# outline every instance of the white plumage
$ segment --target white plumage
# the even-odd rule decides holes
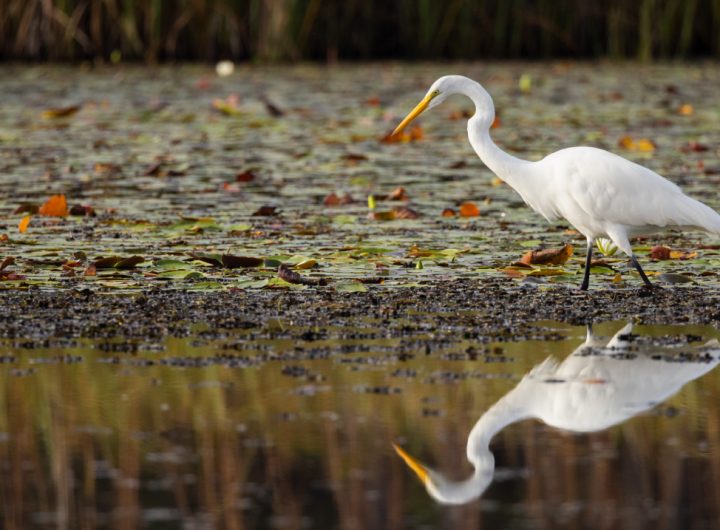
[[[394,131],[395,135],[422,112],[437,105],[450,95],[461,94],[470,98],[475,104],[476,112],[468,122],[468,132],[470,143],[478,155],[491,171],[517,191],[529,206],[549,220],[565,219],[586,237],[588,246],[585,274],[581,288],[588,289],[592,248],[596,239],[607,238],[628,255],[647,286],[651,285],[633,254],[629,239],[638,235],[652,233],[667,227],[697,228],[720,235],[720,215],[708,206],[685,195],[680,188],[651,170],[607,151],[590,147],[571,147],[555,152],[536,162],[522,160],[505,153],[494,144],[489,133],[495,114],[492,98],[480,84],[463,76],[452,75],[440,78],[433,84],[425,97]]]

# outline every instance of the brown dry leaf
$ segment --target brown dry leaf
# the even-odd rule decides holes
[[[567,244],[562,247],[557,249],[545,249],[528,251],[527,253],[522,256],[520,262],[533,265],[539,264],[552,265],[562,265],[573,255],[574,248],[571,244]]]
[[[75,216],[91,216],[93,217],[97,215],[94,210],[91,206],[87,205],[74,205],[69,209],[69,214]]]
[[[367,156],[363,154],[353,153],[348,153],[344,155],[343,154],[342,158],[347,161],[354,165],[361,161],[365,161],[369,160]]]
[[[526,275],[525,274],[516,268],[511,267],[507,267],[500,270],[506,275],[512,278],[522,278]]]
[[[709,150],[709,147],[696,141],[690,141],[681,147],[681,151],[686,153],[693,152],[704,152]]]
[[[371,220],[388,221],[395,220],[396,216],[395,211],[370,211],[367,217]]]
[[[15,258],[11,256],[7,256],[9,257],[4,258],[2,262],[0,264],[0,271],[2,271],[9,266],[14,264],[15,262]]]
[[[449,113],[448,118],[451,120],[469,119],[473,116],[473,112],[467,109],[461,110],[454,110]]]
[[[445,208],[442,212],[441,216],[442,215],[444,217],[453,217],[457,216],[457,213],[454,209],[450,208]]]
[[[31,220],[32,216],[31,215],[27,215],[23,217],[19,223],[18,228],[20,233],[24,233],[26,232]]]
[[[127,258],[123,258],[116,262],[114,266],[117,269],[133,269],[139,264],[145,261],[143,257],[135,255]]]
[[[262,266],[265,259],[252,257],[238,256],[226,254],[221,256],[221,262],[224,267],[229,269],[242,268],[250,268]]]
[[[333,192],[326,196],[323,200],[323,206],[339,206],[344,205],[351,204],[355,202],[353,198],[347,193],[340,196]]]
[[[480,211],[478,207],[472,202],[463,202],[459,208],[459,212],[462,217],[476,217],[480,215]]]
[[[68,208],[66,199],[64,194],[51,196],[49,200],[39,208],[38,212],[40,215],[58,217],[63,217],[68,215]]]
[[[73,105],[71,106],[52,108],[47,109],[42,112],[42,117],[48,119],[53,119],[69,117],[73,115],[81,109],[81,105]]]
[[[403,206],[398,206],[392,209],[396,219],[417,219],[419,216],[418,212],[410,208]]]
[[[29,204],[24,204],[20,206],[12,213],[16,214],[27,213],[33,215],[38,213],[39,208],[37,205]]]
[[[9,240],[9,236],[5,233],[1,233],[3,234],[0,234],[0,242],[5,242]]]
[[[409,196],[407,195],[404,187],[398,187],[386,196],[386,200],[399,201],[404,201],[409,200]]]
[[[261,207],[252,214],[254,216],[270,216],[277,215],[277,208],[278,207],[265,205]]]
[[[97,175],[114,175],[120,173],[122,169],[118,164],[98,162],[93,165],[93,172]]]
[[[648,256],[650,259],[657,260],[666,260],[670,259],[671,248],[664,246],[657,245],[659,246],[653,246]]]
[[[496,115],[491,125],[491,129],[493,129],[497,128],[501,126],[501,120],[499,116],[497,115]]]
[[[90,264],[85,270],[83,274],[85,276],[96,276],[97,274],[97,269],[95,265],[94,264]]]
[[[251,169],[247,169],[236,174],[235,179],[238,182],[243,182],[245,183],[254,181],[256,179],[256,175],[255,171]]]

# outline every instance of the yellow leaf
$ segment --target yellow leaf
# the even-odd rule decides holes
[[[25,215],[21,220],[18,226],[18,228],[20,233],[25,233],[27,229],[30,222],[32,216],[28,215]]]

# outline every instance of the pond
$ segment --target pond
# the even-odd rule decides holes
[[[500,117],[491,135],[505,150],[531,161],[566,146],[585,144],[605,148],[648,166],[680,185],[687,193],[718,210],[720,67],[715,63],[660,64],[551,62],[239,66],[227,77],[204,65],[98,67],[0,64],[0,414],[0,527],[5,528],[408,528],[715,528],[720,515],[720,443],[717,326],[720,322],[720,241],[704,233],[672,230],[635,241],[635,252],[658,289],[640,290],[641,281],[623,256],[597,256],[590,292],[579,292],[585,240],[564,223],[548,224],[484,167],[466,141],[469,102],[456,97],[426,115],[400,144],[382,141],[440,74],[459,73],[481,81],[493,96]],[[539,248],[562,251],[565,263],[526,265],[522,255]],[[584,323],[595,323],[589,344]]]
[[[593,528],[624,527],[715,528],[720,487],[720,444],[718,420],[718,332],[710,326],[646,326],[612,322],[595,325],[589,338],[584,327],[539,321],[536,339],[495,342],[462,340],[449,347],[405,346],[394,338],[368,338],[367,330],[355,329],[355,338],[313,337],[313,329],[301,330],[307,340],[254,340],[252,330],[226,330],[219,336],[198,330],[193,336],[156,341],[3,339],[0,375],[0,466],[3,528],[143,528]],[[394,450],[393,443],[444,477],[433,495],[445,504],[435,501]],[[473,476],[464,451],[470,438],[482,477],[459,488],[448,483]],[[279,320],[269,325],[293,327],[292,323]]]

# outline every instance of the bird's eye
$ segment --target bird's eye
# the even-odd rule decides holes
[[[432,97],[435,97],[439,95],[440,93],[440,91],[439,90],[435,90],[434,92],[433,90]]]

